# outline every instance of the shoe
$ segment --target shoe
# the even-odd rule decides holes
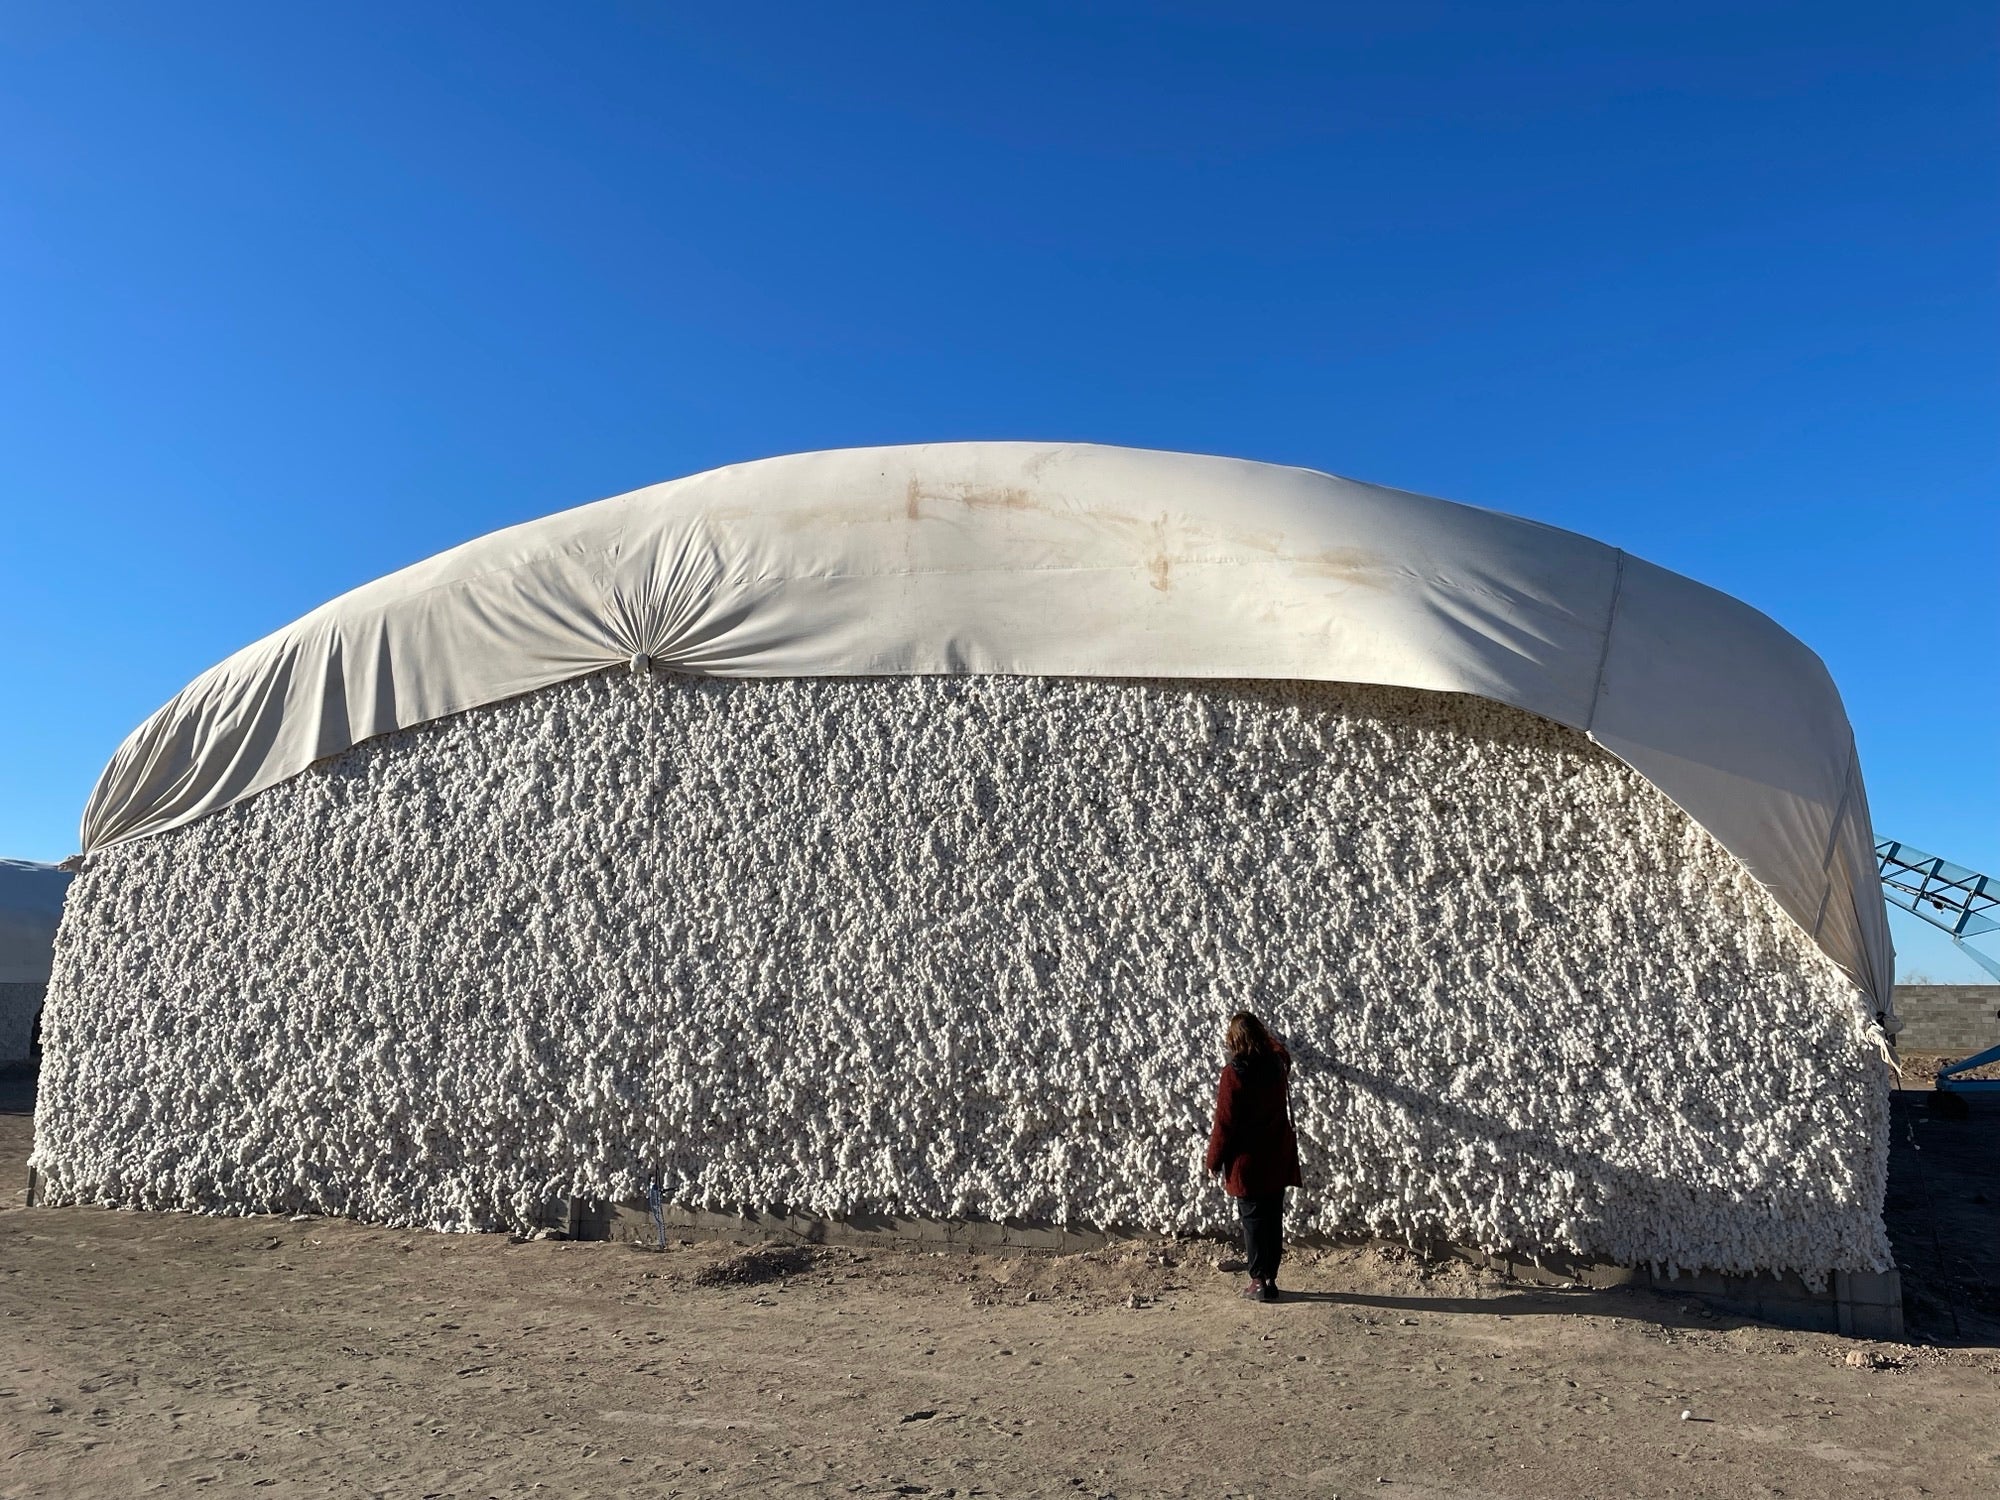
[[[1274,1303],[1281,1300],[1281,1294],[1274,1280],[1260,1284],[1259,1300]]]
[[[1240,1294],[1245,1300],[1263,1300],[1263,1294],[1264,1288],[1262,1283],[1252,1280],[1245,1287]]]

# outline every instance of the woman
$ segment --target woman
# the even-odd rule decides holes
[[[1226,1034],[1227,1061],[1218,1084],[1216,1111],[1205,1163],[1207,1173],[1221,1175],[1226,1192],[1238,1199],[1250,1279],[1244,1297],[1269,1302],[1280,1299],[1275,1277],[1282,1257],[1282,1222],[1285,1188],[1301,1184],[1297,1145],[1288,1108],[1289,1053],[1254,1014],[1244,1011],[1231,1017]]]

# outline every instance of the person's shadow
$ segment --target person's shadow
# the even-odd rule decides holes
[[[1542,1174],[1560,1174],[1582,1190],[1582,1201],[1564,1206],[1572,1221],[1588,1235],[1594,1221],[1617,1211],[1621,1203],[1645,1205],[1683,1223],[1717,1226],[1702,1237],[1725,1243],[1781,1243],[1797,1234],[1796,1218],[1851,1215],[1857,1207],[1839,1183],[1803,1182],[1805,1199],[1782,1211],[1753,1188],[1736,1191],[1649,1172],[1562,1139],[1547,1125],[1508,1123],[1460,1102],[1416,1089],[1322,1052],[1306,1041],[1294,1047],[1303,1077],[1328,1080],[1378,1098],[1420,1126],[1427,1139],[1471,1146],[1474,1155],[1518,1183]],[[1629,1298],[1624,1288],[1532,1288],[1515,1295],[1523,1314],[1573,1312],[1599,1298]],[[1494,1311],[1494,1299],[1372,1298],[1361,1294],[1301,1293],[1299,1299],[1412,1309]],[[1402,1238],[1359,1204],[1352,1223],[1335,1232],[1361,1237],[1383,1232]],[[1300,1142],[1306,1184],[1327,1178],[1328,1158],[1304,1138]],[[1538,1256],[1524,1251],[1513,1258],[1535,1261],[1559,1276],[1574,1255],[1553,1253]]]

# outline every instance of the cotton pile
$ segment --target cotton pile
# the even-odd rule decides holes
[[[374,740],[187,826],[98,852],[71,890],[50,990],[34,1162],[47,1200],[226,1212],[309,1211],[453,1230],[525,1226],[568,1197],[634,1198],[658,1180],[669,1200],[703,1208],[1018,1220],[1179,1233],[1227,1229],[1231,1208],[1199,1170],[1226,1017],[1254,1008],[1290,1043],[1305,1174],[1291,1227],[1721,1271],[1883,1269],[1888,1079],[1863,997],[1739,864],[1647,781],[1570,729],[1476,698],[1341,684],[978,676],[734,680],[618,671],[580,679]]]

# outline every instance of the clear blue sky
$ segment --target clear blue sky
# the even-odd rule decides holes
[[[0,854],[63,857],[94,776],[124,733],[202,668],[339,591],[494,527],[721,462],[815,447],[983,437],[1088,439],[1294,462],[1483,504],[1581,530],[1741,595],[1826,657],[1854,715],[1879,828],[2000,873],[2000,686],[1995,643],[1999,45],[1989,0],[1889,3],[1035,4],[1002,5],[11,5],[0,26]],[[1903,925],[1904,969],[1978,977]]]

